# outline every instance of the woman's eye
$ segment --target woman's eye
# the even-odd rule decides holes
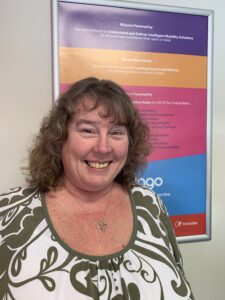
[[[125,130],[115,130],[111,132],[112,136],[116,138],[120,138],[127,134]]]
[[[79,132],[84,135],[95,135],[96,133],[94,129],[88,128],[83,128],[79,129]]]
[[[87,133],[92,133],[92,130],[90,129],[85,129],[87,128],[83,129],[80,131]]]
[[[112,134],[118,136],[123,135],[123,132],[121,131],[113,131]]]

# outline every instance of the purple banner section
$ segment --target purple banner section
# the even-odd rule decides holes
[[[190,14],[165,12],[147,10],[130,8],[125,8],[88,4],[69,3],[59,2],[59,47],[90,48],[151,52],[187,54],[194,55],[207,56],[208,20],[207,16],[202,16]]]

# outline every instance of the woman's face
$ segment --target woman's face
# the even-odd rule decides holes
[[[69,126],[68,133],[68,138],[65,143],[62,150],[62,160],[64,168],[64,181],[77,188],[88,191],[100,191],[109,187],[124,166],[127,158],[128,150],[128,133],[126,127],[112,122],[113,118],[111,117],[102,118],[101,116],[104,115],[104,106],[99,106],[94,110],[88,111],[80,104],[72,121]],[[85,104],[93,104],[93,100],[89,99],[85,101]]]

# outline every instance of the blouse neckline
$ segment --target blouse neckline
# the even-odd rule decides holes
[[[55,229],[48,212],[44,194],[40,193],[41,197],[42,207],[43,207],[45,219],[51,232],[54,236],[56,241],[67,251],[72,255],[80,258],[81,259],[87,259],[93,261],[102,260],[113,259],[123,255],[131,248],[135,241],[137,234],[137,215],[136,211],[135,200],[134,201],[132,190],[129,189],[128,191],[132,209],[133,219],[133,224],[132,233],[129,241],[125,247],[121,250],[113,253],[112,254],[102,255],[91,255],[80,252],[72,248],[65,242],[64,242]]]

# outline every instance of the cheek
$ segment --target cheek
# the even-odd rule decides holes
[[[128,149],[129,145],[128,147],[128,142],[124,142],[122,145],[121,144],[119,148],[118,146],[118,155],[122,158],[127,158],[128,153]]]
[[[77,142],[77,140],[76,138],[72,138],[69,136],[67,140],[64,144],[62,148],[62,156],[64,156],[64,158],[68,157],[70,155],[74,155],[76,156],[80,154],[78,153],[82,153],[82,150],[80,149],[81,145],[81,143]]]
[[[67,143],[65,143],[62,148],[62,162],[64,169],[66,164],[66,163],[68,159],[68,153],[67,146],[68,148]]]
[[[62,159],[63,163],[69,163],[69,162],[73,156],[74,157],[78,155],[75,153],[77,150],[77,148],[73,146],[73,142],[72,144],[70,140],[67,140],[63,146],[62,149]]]

